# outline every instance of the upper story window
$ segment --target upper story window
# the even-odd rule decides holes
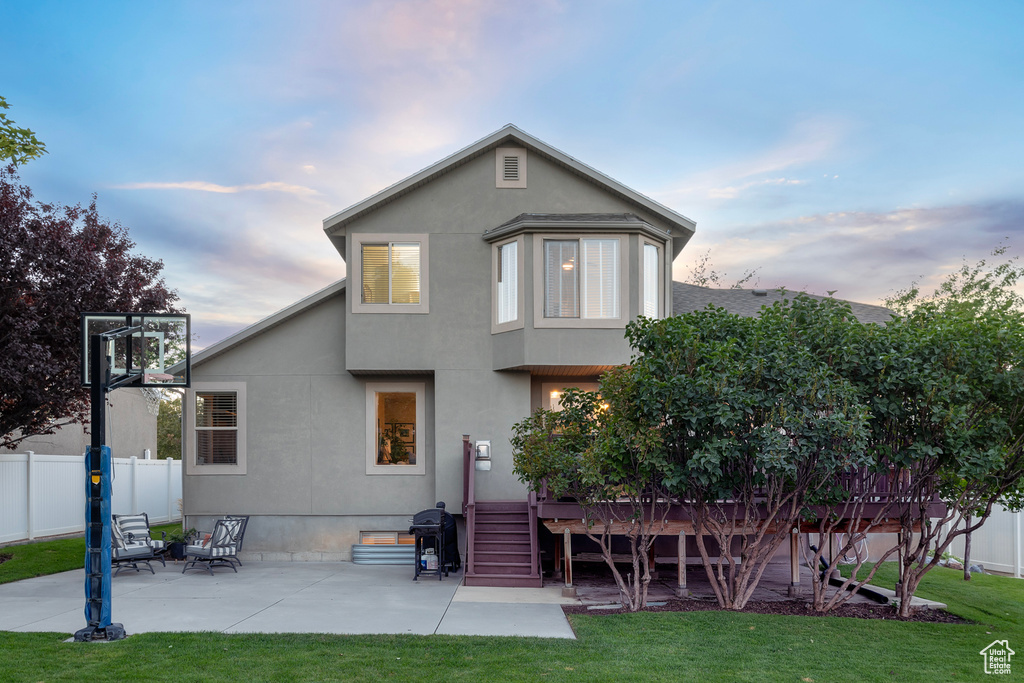
[[[661,260],[661,248],[652,242],[642,241],[642,290],[641,313],[645,316],[651,318],[662,318],[661,312],[662,292],[664,279]]]
[[[420,256],[418,243],[404,243],[392,242],[384,244],[363,244],[361,249],[362,267],[362,304],[420,304]]]
[[[498,270],[497,277],[497,324],[507,323],[516,320],[518,312],[518,242],[510,242],[497,247],[498,254],[497,263]]]
[[[524,307],[523,294],[524,264],[524,238],[520,236],[512,240],[496,244],[492,248],[492,269],[494,274],[492,281],[492,334],[523,328]]]
[[[353,247],[352,282],[359,288],[353,288],[352,311],[359,313],[427,313],[427,239],[425,235],[390,235],[358,234],[353,236]]]
[[[572,318],[610,320],[619,318],[621,307],[620,238],[599,238],[561,239],[544,239],[544,318]]]
[[[630,251],[629,235],[610,233],[588,234],[534,234],[533,251],[533,304],[534,308],[533,323],[535,328],[624,328],[629,316],[630,291],[636,291],[636,283],[630,284],[628,279]]]

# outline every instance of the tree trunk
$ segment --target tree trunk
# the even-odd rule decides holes
[[[969,531],[965,534],[964,555],[963,561],[964,581],[970,581],[971,577],[970,572],[970,564],[971,542],[972,533]],[[971,516],[969,513],[966,517],[966,527],[969,528],[971,524]]]

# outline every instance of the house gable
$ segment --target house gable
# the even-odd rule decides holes
[[[695,222],[649,198],[519,129],[511,123],[504,127],[413,175],[323,220],[324,230],[342,257],[347,260],[347,246],[344,239],[347,226],[352,222],[367,215],[465,164],[483,156],[488,156],[499,148],[523,148],[530,155],[550,162],[600,188],[605,192],[620,199],[635,211],[656,216],[656,220],[672,230],[676,238],[674,259],[695,231]],[[544,179],[534,177],[531,165],[531,184],[544,183]],[[494,161],[489,162],[493,168]]]

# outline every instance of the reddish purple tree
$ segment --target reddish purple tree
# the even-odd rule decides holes
[[[80,368],[79,314],[89,311],[181,312],[173,306],[178,294],[167,288],[161,276],[163,262],[130,253],[135,246],[126,228],[99,217],[95,195],[89,206],[59,206],[33,201],[31,190],[21,183],[13,165],[0,170],[0,447],[13,448],[27,436],[52,433],[66,424],[88,422],[89,393],[81,387]]]

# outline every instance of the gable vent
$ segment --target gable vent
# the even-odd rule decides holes
[[[520,173],[519,168],[519,156],[512,156],[506,155],[503,159],[503,179],[506,181],[515,181],[519,180]]]
[[[495,162],[495,182],[497,188],[527,188],[528,157],[526,149],[518,147],[502,147],[496,149]]]

